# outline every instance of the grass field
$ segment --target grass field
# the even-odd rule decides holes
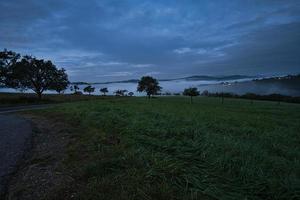
[[[144,98],[136,98],[110,98],[98,100],[72,103],[68,103],[42,113],[49,116],[62,116],[66,122],[73,124],[77,131],[73,132],[74,142],[70,143],[68,164],[73,170],[82,186],[79,191],[81,199],[253,199],[300,199],[300,105],[283,103],[279,105],[275,102],[260,102],[256,101],[252,104],[249,100],[227,99],[222,106],[220,99],[203,97],[195,98],[194,104],[190,104],[188,98],[180,97],[164,97],[153,99],[149,101]]]
[[[42,99],[38,99],[36,94],[30,93],[0,93],[0,108],[2,107],[15,106],[23,105],[40,104],[59,103],[68,102],[80,101],[93,100],[107,98],[107,97],[92,95],[83,95],[65,94],[61,95],[57,94],[43,94]]]

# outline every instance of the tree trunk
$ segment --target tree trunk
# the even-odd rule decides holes
[[[151,96],[152,95],[148,94],[148,98],[150,101]]]
[[[39,100],[41,100],[42,96],[42,92],[36,92]]]

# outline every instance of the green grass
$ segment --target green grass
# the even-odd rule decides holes
[[[79,129],[74,135],[74,142],[70,146],[70,155],[69,164],[73,166],[79,180],[84,186],[79,189],[80,199],[252,199],[300,199],[300,105],[283,103],[279,105],[274,102],[263,102],[255,101],[253,105],[248,100],[226,99],[224,104],[217,98],[195,98],[194,104],[190,104],[188,98],[180,97],[162,97],[149,101],[144,98],[112,98],[85,102],[69,103],[48,111],[49,116],[53,115],[62,114],[68,122],[72,123]]]
[[[69,102],[82,101],[100,99],[107,98],[107,97],[92,95],[84,95],[64,94],[60,94],[62,95],[56,94],[43,94],[42,99],[38,99],[36,94],[30,93],[0,93],[0,107],[19,106],[24,105],[41,104],[60,103]]]

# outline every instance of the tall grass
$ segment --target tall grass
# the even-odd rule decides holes
[[[82,199],[251,199],[300,199],[300,106],[291,104],[278,105],[273,102],[261,102],[255,101],[253,105],[248,100],[226,99],[223,106],[218,98],[207,98],[199,97],[192,106],[186,98],[160,98],[149,101],[141,98],[110,99],[67,104],[49,112],[61,112],[86,130],[77,136],[81,146],[85,151],[87,160],[78,167],[83,171],[82,179],[87,183],[85,189],[81,191]],[[76,160],[82,152],[74,147],[72,159]],[[115,137],[120,141],[114,143]]]

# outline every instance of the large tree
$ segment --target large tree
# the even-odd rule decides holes
[[[188,96],[190,96],[190,101],[192,105],[193,102],[193,97],[195,96],[199,96],[200,93],[196,87],[192,87],[190,88],[186,88],[183,93],[183,95]]]
[[[150,100],[151,95],[156,95],[161,89],[161,87],[159,85],[158,80],[150,76],[144,76],[140,79],[142,80],[139,80],[137,90],[139,92],[146,92],[147,95]]]
[[[20,57],[20,55],[12,51],[7,51],[9,50],[4,49],[4,51],[1,51],[0,54],[0,85],[5,85],[7,75],[8,71],[8,68],[15,64],[18,60]]]
[[[61,81],[61,79],[67,79],[67,77],[64,70],[58,70],[54,64],[50,61],[46,61],[42,59],[37,59],[33,57],[29,56],[24,56],[21,60],[7,67],[5,85],[12,88],[19,89],[32,89],[37,95],[40,100],[44,91],[47,90],[55,90],[56,81]],[[63,77],[58,78],[58,76],[64,76]]]

